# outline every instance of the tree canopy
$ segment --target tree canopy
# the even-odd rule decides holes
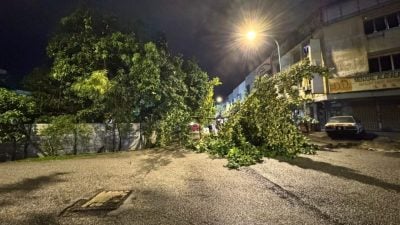
[[[109,122],[117,124],[136,122],[145,124],[145,128],[152,131],[157,130],[159,140],[158,144],[168,144],[180,137],[187,135],[187,126],[192,117],[212,112],[213,104],[209,104],[213,99],[213,88],[218,82],[209,80],[207,73],[202,70],[194,60],[186,61],[180,56],[174,56],[169,53],[164,33],[157,32],[153,42],[148,40],[149,35],[139,34],[144,30],[144,23],[130,29],[119,25],[116,18],[104,16],[94,11],[79,9],[70,15],[61,19],[59,27],[47,46],[47,52],[51,62],[48,68],[44,67],[35,69],[29,77],[25,79],[25,86],[33,92],[33,96],[37,100],[42,121],[52,121],[47,118],[69,115],[75,117],[74,122]]]
[[[15,159],[16,149],[18,143],[28,138],[29,132],[26,127],[26,125],[32,123],[35,118],[35,103],[31,97],[26,96],[18,94],[16,92],[7,90],[3,88],[0,88],[0,143],[4,143],[11,142],[14,144],[14,150],[12,158]]]

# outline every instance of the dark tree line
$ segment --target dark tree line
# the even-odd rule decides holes
[[[117,18],[105,16],[97,12],[81,8],[61,20],[59,26],[46,47],[50,64],[33,69],[31,74],[24,79],[23,84],[25,88],[33,94],[29,97],[21,96],[13,96],[22,98],[21,103],[27,100],[32,101],[28,111],[32,109],[36,113],[29,113],[36,116],[32,119],[9,120],[5,116],[16,107],[4,102],[5,97],[0,98],[1,125],[17,123],[22,124],[37,122],[51,123],[61,117],[68,118],[60,121],[69,121],[74,124],[95,122],[112,124],[113,129],[124,130],[123,124],[138,123],[144,125],[144,133],[149,134],[153,131],[157,131],[157,145],[167,145],[181,138],[187,137],[187,126],[193,116],[197,118],[207,117],[212,112],[214,107],[207,97],[213,94],[213,86],[219,84],[218,80],[210,80],[207,73],[203,71],[194,60],[185,60],[180,56],[174,56],[168,50],[168,45],[164,34],[157,32],[150,39],[148,35],[140,33],[144,25],[128,28],[119,24]],[[9,91],[2,89],[1,95],[10,95]],[[2,131],[6,132],[7,127],[2,127]],[[2,141],[11,140],[3,137]],[[16,143],[18,138],[12,138]]]

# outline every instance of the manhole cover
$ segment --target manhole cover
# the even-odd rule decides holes
[[[102,191],[94,196],[88,200],[84,199],[79,200],[74,204],[66,209],[60,214],[64,214],[63,215],[75,212],[102,211],[109,211],[117,209],[124,202],[131,192],[132,191]]]

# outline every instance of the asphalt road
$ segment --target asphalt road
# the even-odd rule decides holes
[[[315,156],[301,156],[293,160],[277,159],[267,159],[263,163],[252,167],[258,174],[274,183],[279,184],[281,188],[291,193],[307,205],[316,209],[323,215],[338,224],[400,224],[400,153],[388,152],[378,152],[354,149],[334,149],[330,151],[319,151]]]
[[[347,149],[334,152],[320,152],[314,156],[302,156],[293,161],[267,159],[264,163],[237,171],[222,167],[227,162],[223,159],[211,159],[208,155],[174,150],[158,150],[129,152],[77,159],[57,161],[33,162],[13,162],[0,164],[0,224],[25,224],[29,225],[60,224],[225,224],[400,224],[400,159],[397,153],[390,154]],[[132,194],[118,210],[107,212],[99,212],[62,214],[64,209],[70,206],[79,199],[87,199],[101,190],[132,190]]]

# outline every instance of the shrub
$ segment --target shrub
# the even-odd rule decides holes
[[[252,165],[256,163],[262,162],[263,153],[260,151],[254,146],[248,143],[244,143],[241,147],[234,147],[230,149],[227,156],[228,162],[227,167],[230,168],[237,168],[241,166],[248,166]]]
[[[230,144],[223,140],[218,138],[214,139],[208,139],[208,141],[206,143],[208,152],[213,155],[216,155],[222,157],[226,156],[232,147]]]
[[[60,116],[53,118],[51,124],[41,131],[40,133],[44,140],[41,143],[43,150],[49,155],[53,156],[58,155],[59,151],[64,149],[64,145],[72,145],[73,153],[77,155],[77,148],[78,144],[83,145],[87,144],[89,141],[89,136],[91,131],[89,127],[85,124],[75,122],[75,117],[66,115],[64,116]]]

